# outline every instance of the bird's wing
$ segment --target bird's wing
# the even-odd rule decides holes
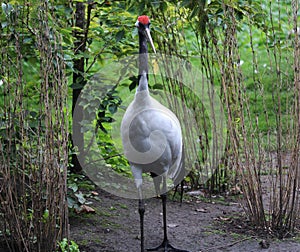
[[[167,127],[163,127],[163,131],[165,135],[168,142],[168,146],[170,150],[170,160],[168,170],[168,177],[170,177],[174,182],[174,184],[178,182],[174,180],[180,179],[178,178],[181,177],[182,173],[183,163],[183,158],[182,153],[183,155],[182,145],[183,147],[182,138],[182,133],[180,124],[178,119],[174,113],[170,110],[159,103],[159,105],[157,104],[154,106],[158,107],[162,106],[165,114],[167,115],[167,118],[168,122]],[[158,103],[157,101],[153,99],[153,103]]]

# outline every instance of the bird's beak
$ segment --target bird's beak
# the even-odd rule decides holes
[[[148,28],[146,28],[145,31],[146,36],[154,52],[155,54],[156,52],[153,42],[150,32],[150,29]]]

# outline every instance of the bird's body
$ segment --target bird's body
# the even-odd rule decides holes
[[[182,141],[181,128],[178,120],[174,113],[150,96],[148,89],[140,91],[138,89],[136,92],[135,98],[128,107],[122,121],[121,127],[122,137],[125,154],[129,160],[133,174],[137,182],[142,178],[142,173],[146,173],[149,172],[157,176],[161,176],[165,175],[174,180],[180,171],[180,164],[182,157]],[[146,80],[146,75],[144,74],[139,81],[141,82]]]
[[[149,173],[153,176],[156,193],[161,195],[163,206],[164,240],[162,244],[156,248],[147,251],[155,251],[163,247],[165,252],[170,251],[187,252],[183,250],[176,249],[170,245],[167,236],[166,209],[167,177],[171,178],[176,186],[184,178],[183,159],[183,151],[182,136],[180,124],[177,118],[173,112],[151,97],[148,88],[148,57],[147,40],[150,44],[155,52],[149,29],[150,21],[147,16],[140,16],[136,24],[139,30],[139,42],[140,48],[139,53],[139,85],[136,91],[135,98],[128,107],[123,117],[121,125],[121,133],[124,153],[130,164],[138,192],[139,202],[139,208],[141,231],[141,251],[144,252],[144,217],[145,207],[144,209],[143,184],[142,173]]]

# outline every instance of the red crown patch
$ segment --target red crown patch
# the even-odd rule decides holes
[[[138,22],[143,23],[141,24],[146,25],[150,23],[150,20],[148,16],[144,15],[143,16],[139,16],[138,18]]]

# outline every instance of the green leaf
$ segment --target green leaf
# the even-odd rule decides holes
[[[129,90],[131,91],[136,88],[137,84],[136,80],[135,82],[134,80],[129,86]]]
[[[112,114],[116,113],[118,108],[116,104],[113,103],[109,105],[108,108],[111,114]]]
[[[163,90],[163,85],[161,84],[156,84],[151,88],[156,89]]]
[[[69,208],[74,208],[77,204],[75,200],[71,197],[67,197],[68,207]]]
[[[124,37],[125,36],[125,32],[123,28],[122,31],[121,29],[118,33],[117,31],[116,38],[116,42],[117,42],[121,41]]]
[[[12,5],[10,4],[2,3],[1,5],[3,12],[7,15],[5,16],[9,16],[12,11],[14,10]]]
[[[76,192],[78,189],[78,185],[75,183],[71,183],[73,184],[69,184],[68,187],[70,189],[74,192]]]
[[[30,111],[30,116],[34,118],[36,118],[38,114],[38,113],[34,111]]]
[[[48,220],[49,216],[49,211],[50,210],[46,209],[43,214],[43,221],[46,222]]]
[[[7,27],[8,23],[9,22],[2,22],[1,25],[2,29]]]
[[[84,194],[81,192],[77,193],[74,195],[76,196],[78,201],[80,204],[84,204],[86,201]]]
[[[168,4],[166,2],[162,2],[160,6],[160,8],[162,12],[166,12],[168,8]]]

